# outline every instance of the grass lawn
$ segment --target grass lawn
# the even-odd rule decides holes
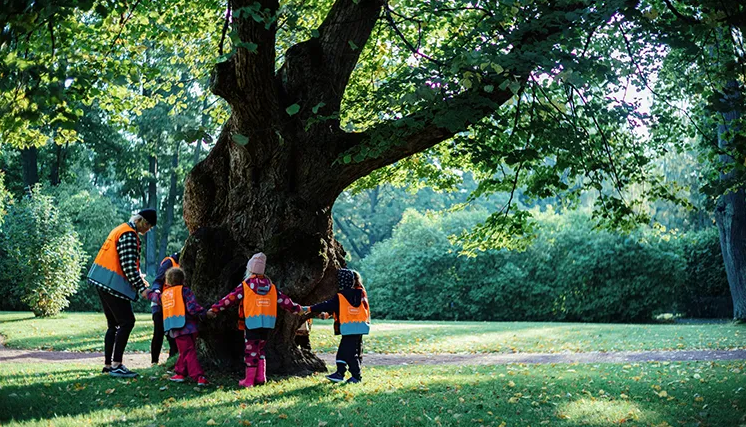
[[[415,366],[390,368],[364,367],[364,383],[356,385],[332,384],[319,375],[305,378],[277,379],[260,388],[238,390],[232,378],[213,376],[214,386],[198,390],[193,383],[176,384],[167,382],[163,368],[144,369],[137,380],[120,380],[98,374],[98,365],[24,364],[7,363],[0,366],[0,425],[70,426],[123,424],[137,426],[273,425],[284,426],[353,426],[376,425],[390,426],[473,425],[512,426],[605,426],[619,424],[627,426],[738,426],[746,424],[746,361],[706,362],[576,365],[509,365],[470,367],[444,366]]]
[[[381,353],[449,353],[572,352],[746,348],[746,325],[729,324],[599,324],[532,322],[433,322],[373,321],[372,334],[365,338],[365,351]],[[102,313],[66,313],[51,319],[35,319],[30,312],[0,312],[0,335],[4,336],[6,345],[13,348],[85,351],[102,350],[106,322]],[[127,351],[148,351],[152,332],[152,321],[149,314],[137,314],[137,322],[128,344]],[[339,341],[332,333],[331,321],[316,320],[311,337],[313,347],[318,351],[335,352]]]

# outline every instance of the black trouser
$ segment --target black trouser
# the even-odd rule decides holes
[[[97,286],[96,288],[98,292],[107,321],[108,328],[105,337],[105,364],[109,365],[113,362],[118,363],[122,362],[123,355],[130,333],[134,327],[135,319],[130,300],[117,297],[103,290]]]
[[[169,357],[174,356],[177,352],[177,346],[174,338],[169,335],[165,335],[163,319],[163,311],[157,311],[152,314],[152,318],[154,323],[154,327],[153,336],[151,342],[151,363],[158,363],[163,343],[164,334],[167,339],[169,347]]]
[[[362,335],[358,334],[356,335],[343,335],[340,342],[336,358],[337,371],[344,375],[348,367],[352,376],[359,379],[361,378],[362,346]]]

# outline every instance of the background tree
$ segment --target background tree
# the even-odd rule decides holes
[[[639,18],[632,24],[620,23],[630,57],[645,57],[638,69],[641,75],[649,73],[649,67],[661,68],[661,83],[652,91],[659,94],[660,108],[669,112],[662,115],[671,129],[699,136],[702,149],[711,166],[707,185],[702,189],[710,198],[720,236],[720,242],[734,307],[734,319],[746,320],[746,212],[745,171],[744,94],[743,82],[746,77],[746,51],[744,47],[744,33],[746,29],[746,7],[740,2],[724,2],[704,0],[689,2],[664,1],[651,3],[637,12]],[[662,51],[645,51],[643,40],[658,36],[663,40],[667,55],[662,59]]]

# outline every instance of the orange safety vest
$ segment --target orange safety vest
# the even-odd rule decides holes
[[[270,328],[274,328],[277,315],[277,292],[274,284],[270,284],[270,289],[266,295],[259,295],[254,290],[250,289],[249,282],[252,278],[242,281],[243,287],[243,310],[245,329]],[[267,277],[257,279],[269,281]]]
[[[171,260],[172,266],[172,268],[176,268],[180,267],[179,263],[175,261],[176,260],[172,257],[168,256],[162,260],[161,265],[167,261],[165,260]]]
[[[338,293],[339,305],[339,316],[335,316],[339,323],[339,331],[342,336],[346,335],[369,334],[370,328],[370,311],[365,290],[363,290],[363,299],[358,307],[352,306],[342,293]]]
[[[163,309],[164,329],[167,331],[184,327],[186,322],[186,313],[182,291],[183,285],[179,285],[177,286],[171,286],[165,289],[161,296],[161,301]]]
[[[161,265],[162,265],[168,260],[170,260],[172,264],[172,267],[170,268],[177,268],[180,266],[179,265],[175,260],[173,257],[167,256],[169,257],[164,258],[160,264]],[[151,302],[151,307],[154,307],[159,305],[155,302]]]
[[[137,295],[136,290],[128,282],[120,264],[119,257],[116,247],[116,243],[124,232],[134,232],[137,238],[137,251],[140,252],[140,239],[136,230],[127,223],[123,223],[112,230],[99,251],[87,276],[88,278],[109,288],[123,295],[132,300],[137,300]],[[140,266],[139,257],[136,262],[138,270]]]

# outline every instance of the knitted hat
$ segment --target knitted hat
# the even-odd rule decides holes
[[[342,268],[337,271],[338,288],[341,290],[344,289],[352,289],[354,285],[354,275],[353,270]]]
[[[141,216],[152,226],[156,226],[157,220],[157,211],[154,209],[150,208],[146,208],[137,213]]]
[[[265,271],[266,261],[266,255],[261,252],[254,254],[247,264],[247,269],[252,273],[256,274],[263,275]]]

